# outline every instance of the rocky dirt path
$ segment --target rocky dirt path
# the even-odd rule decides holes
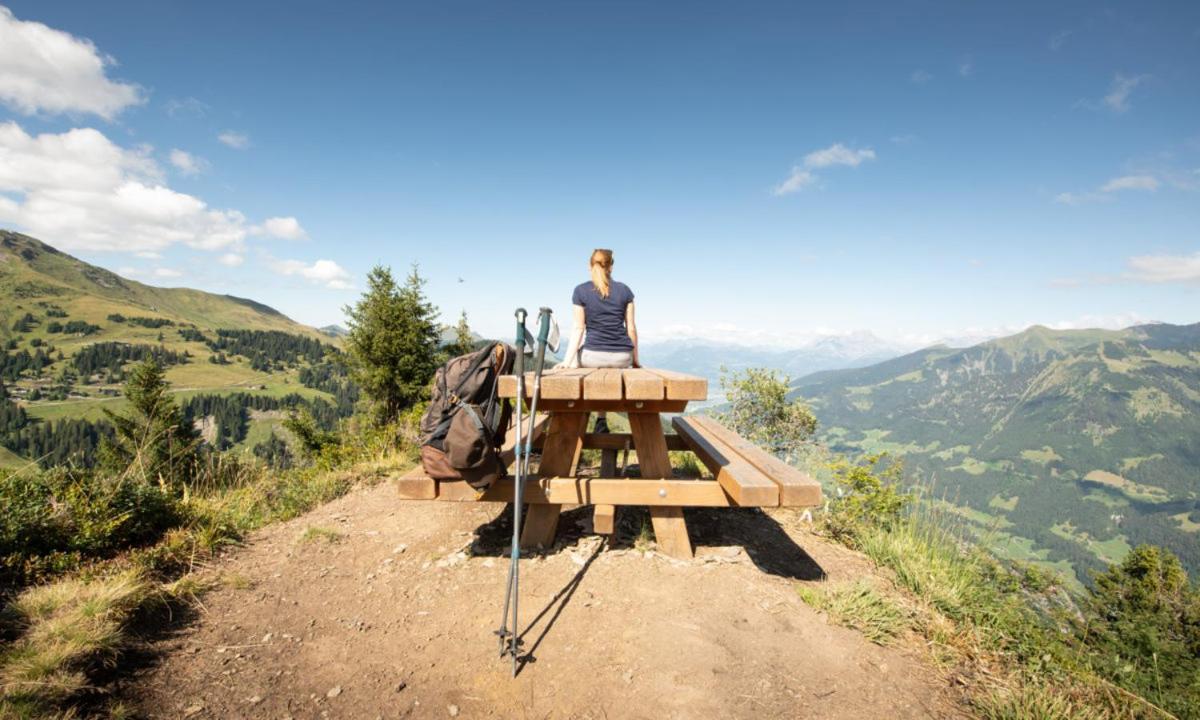
[[[789,511],[769,515],[755,510],[703,511],[688,515],[698,558],[686,563],[634,548],[645,514],[625,511],[612,547],[603,547],[584,508],[564,514],[559,546],[523,564],[521,584],[525,647],[533,657],[514,680],[508,662],[497,657],[495,637],[507,569],[504,551],[510,527],[502,506],[400,501],[387,483],[356,491],[299,519],[263,530],[205,571],[221,580],[221,588],[206,595],[194,617],[180,618],[174,633],[151,644],[152,663],[126,682],[120,693],[146,716],[164,718],[764,718],[914,718],[959,716],[959,707],[944,683],[911,652],[872,645],[855,632],[832,625],[798,599],[795,584],[871,572],[861,557],[807,534]]]

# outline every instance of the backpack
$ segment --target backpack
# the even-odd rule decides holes
[[[498,448],[503,442],[511,414],[511,405],[497,397],[498,377],[511,372],[516,351],[509,345],[494,341],[480,350],[452,359],[436,371],[430,403],[421,421],[421,461],[427,476],[439,480],[464,480],[477,490],[484,490],[507,472],[500,458]]]

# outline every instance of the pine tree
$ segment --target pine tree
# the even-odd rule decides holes
[[[397,286],[390,269],[378,265],[367,276],[368,289],[354,306],[344,308],[348,318],[347,354],[352,378],[374,402],[377,420],[384,423],[393,421],[401,411],[424,399],[436,368],[439,339],[438,312],[424,294],[424,282],[415,264],[404,286]]]
[[[461,313],[460,318],[455,328],[455,339],[453,343],[448,349],[451,357],[455,357],[467,354],[473,351],[475,343],[471,330],[469,326],[466,312],[464,309]]]
[[[130,473],[145,480],[178,487],[192,478],[197,466],[200,437],[168,392],[169,388],[160,365],[153,358],[136,365],[130,372],[124,391],[131,410],[125,415],[118,415],[106,409],[105,413],[114,426],[115,437],[101,448],[101,465],[106,471],[119,475]]]

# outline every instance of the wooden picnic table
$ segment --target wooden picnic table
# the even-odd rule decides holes
[[[602,535],[614,532],[616,505],[648,505],[658,548],[673,557],[691,557],[692,551],[682,508],[700,506],[817,506],[822,501],[819,483],[706,416],[678,416],[673,419],[674,434],[664,433],[662,414],[684,412],[689,402],[706,400],[708,387],[704,378],[662,369],[641,368],[633,369],[553,369],[543,372],[537,409],[539,413],[535,443],[540,449],[540,463],[526,484],[525,501],[529,504],[521,539],[522,546],[551,546],[563,504],[594,505],[594,530]],[[513,497],[512,478],[502,479],[480,494],[462,482],[441,482],[425,477],[420,467],[397,481],[402,498],[510,503]],[[677,477],[669,458],[669,450],[692,450],[714,475],[712,479]],[[600,411],[627,414],[631,433],[587,434],[589,415]],[[577,473],[582,449],[600,448],[605,456],[599,477],[582,477]],[[615,452],[632,447],[637,456],[639,478],[615,477]],[[497,393],[503,398],[516,399],[517,376],[501,376]],[[533,374],[528,372],[525,382],[526,400],[532,400]],[[511,461],[511,437],[506,451]]]

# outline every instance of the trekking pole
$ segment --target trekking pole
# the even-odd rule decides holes
[[[519,308],[515,314],[517,320],[516,355],[514,365],[517,380],[516,405],[516,440],[514,444],[515,475],[514,480],[514,488],[520,488],[522,468],[521,458],[523,421],[522,414],[524,399],[524,358],[527,341],[525,322],[528,312],[523,308]],[[503,657],[509,636],[508,625],[510,602],[512,601],[519,557],[519,547],[521,504],[518,495],[514,500],[513,535],[509,570],[506,587],[501,626],[496,632],[499,643],[499,656]],[[513,630],[512,634],[515,639],[517,625],[514,605]]]
[[[534,370],[535,374],[529,421],[523,460],[525,468],[518,472],[514,485],[514,514],[518,516],[523,504],[524,485],[529,473],[528,466],[536,420],[536,410],[547,342],[550,329],[550,309],[542,307],[539,312],[539,327]],[[512,630],[510,643],[512,659],[512,676],[516,676],[519,665],[520,628],[519,623],[519,564],[520,542],[519,523],[514,522],[513,554],[512,611]]]
[[[551,340],[552,308],[542,307],[539,311],[539,323],[534,370],[534,382],[530,415],[530,426],[526,442],[523,474],[528,475],[530,458],[534,433],[533,428],[536,421],[536,413],[547,345]],[[552,342],[554,351],[557,351],[558,339],[556,326]]]

